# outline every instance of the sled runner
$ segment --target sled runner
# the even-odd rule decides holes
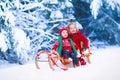
[[[90,57],[92,53],[88,50],[88,49],[84,51],[82,55],[84,58],[85,56],[85,58],[90,65],[91,62]]]
[[[54,70],[55,70],[54,66],[58,67],[58,68],[63,70],[67,70],[67,68],[63,65],[68,63],[65,61],[60,57],[59,56],[57,52],[55,50],[53,53],[49,53],[51,52],[45,50],[41,50],[40,52],[36,54],[35,59],[35,64],[37,69],[40,69],[39,61],[40,62],[39,58],[42,54],[46,54],[47,56],[47,60],[45,61],[46,60],[42,60],[42,62],[48,62],[51,69]],[[59,60],[62,64],[62,66],[59,64],[58,63]],[[66,63],[65,64],[65,62],[66,62]]]
[[[85,57],[85,58],[90,65],[91,62],[90,57],[92,53],[91,52],[89,48],[85,49],[82,53],[82,56]],[[84,47],[83,44],[83,42],[80,43],[82,49]],[[90,46],[90,43],[89,44]]]

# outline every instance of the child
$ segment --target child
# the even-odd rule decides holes
[[[59,35],[58,39],[59,40],[55,42],[52,49],[53,51],[56,50],[60,56],[61,56],[65,59],[68,59],[69,57],[72,58],[73,64],[74,67],[78,67],[79,65],[79,64],[78,60],[76,56],[77,56],[77,52],[76,48],[78,47],[74,46],[75,45],[71,39],[70,40],[67,28],[63,27],[62,26],[59,30],[60,37]],[[65,63],[64,65],[66,65]]]
[[[91,63],[90,59],[89,55],[90,57],[90,52],[89,41],[77,28],[76,24],[75,23],[71,23],[68,25],[68,29],[71,35],[71,37],[74,43],[77,44],[78,48],[79,46],[80,52],[80,53],[87,57],[88,64],[89,63]],[[86,49],[87,51],[88,49],[88,53],[86,54],[84,53]]]

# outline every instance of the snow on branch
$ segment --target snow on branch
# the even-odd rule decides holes
[[[31,4],[23,5],[22,4],[21,10],[18,10],[21,12],[32,9],[38,7],[43,10],[46,8],[42,5],[44,4],[38,3],[29,3]]]
[[[108,6],[106,7],[113,9],[111,10],[115,10],[116,7],[118,13],[119,15],[120,7],[120,0],[93,0],[91,3],[90,7],[91,11],[91,13],[94,17],[96,19],[100,8],[104,5],[103,4],[105,4],[105,6]],[[105,3],[103,3],[103,2],[104,2]]]
[[[75,18],[70,18],[68,19],[60,19],[54,20],[46,21],[46,23],[52,23],[65,21],[75,20]]]
[[[109,4],[108,7],[109,5],[112,9],[113,10],[116,8],[114,7],[120,8],[120,0],[106,0],[106,3]]]
[[[5,52],[8,48],[7,43],[6,45],[7,39],[5,35],[6,34],[3,30],[0,34],[0,47],[1,51]]]
[[[91,3],[90,7],[91,11],[91,13],[94,17],[96,19],[100,8],[102,5],[102,1],[100,0],[93,0]]]

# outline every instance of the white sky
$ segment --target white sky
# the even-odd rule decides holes
[[[90,64],[85,65],[87,66],[82,66],[77,68],[69,67],[68,65],[68,70],[66,71],[59,70],[53,71],[49,68],[49,66],[47,62],[40,62],[40,68],[42,69],[36,69],[35,64],[34,62],[19,66],[18,65],[16,66],[14,65],[8,68],[0,68],[0,79],[3,80],[120,80],[120,47],[110,47],[103,49],[104,48],[100,49],[92,50],[93,54],[92,53],[91,59],[92,63]]]

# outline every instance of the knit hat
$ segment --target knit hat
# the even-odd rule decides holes
[[[59,32],[60,36],[62,32],[64,30],[68,31],[67,28],[63,27],[61,27],[58,32]]]

